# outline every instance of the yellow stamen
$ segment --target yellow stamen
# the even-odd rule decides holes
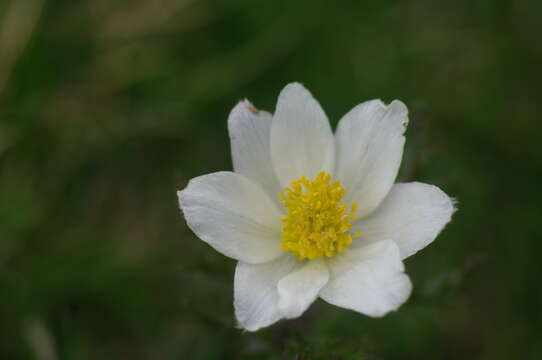
[[[324,256],[331,257],[347,248],[352,243],[352,238],[359,237],[359,233],[352,234],[349,232],[352,226],[350,220],[356,219],[357,203],[352,203],[350,208],[339,202],[342,198],[345,191],[338,180],[330,184],[331,176],[322,170],[312,181],[303,176],[299,179],[294,181],[284,189],[284,193],[280,194],[280,198],[286,209],[287,213],[283,219],[281,250],[291,251],[301,260],[306,258],[311,259]]]

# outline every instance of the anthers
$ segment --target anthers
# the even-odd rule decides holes
[[[281,220],[283,223],[281,249],[287,251],[291,251],[300,259],[313,259],[319,257],[331,257],[341,252],[351,244],[353,238],[360,237],[359,233],[350,234],[352,226],[351,221],[356,218],[357,204],[353,202],[349,208],[339,201],[343,198],[345,190],[338,179],[331,184],[331,175],[322,170],[313,180],[307,179],[304,175],[299,179],[291,182],[290,186],[284,189],[284,193],[279,195],[287,213]]]

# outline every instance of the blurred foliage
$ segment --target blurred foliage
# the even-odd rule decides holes
[[[542,248],[541,140],[542,48],[540,37],[542,2],[533,0],[373,1],[123,0],[4,0],[0,2],[0,359],[19,359],[539,359],[542,355],[542,289],[539,283]],[[232,278],[235,264],[195,238],[179,214],[175,192],[194,176],[231,168],[226,120],[229,111],[238,100],[247,96],[260,108],[273,111],[279,90],[290,81],[302,81],[321,102],[333,124],[356,103],[373,98],[404,100],[412,112],[400,181],[416,180],[435,184],[459,200],[459,212],[434,244],[405,263],[415,286],[411,299],[397,312],[378,320],[318,302],[299,320],[286,321],[254,334],[236,330],[232,304]]]

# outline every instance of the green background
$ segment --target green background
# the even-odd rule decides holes
[[[542,82],[541,1],[442,1],[325,1],[55,0],[1,0],[0,9],[0,359],[540,359],[542,355],[542,199],[541,104]],[[381,319],[373,319],[317,301],[300,319],[282,322],[254,334],[236,330],[232,302],[232,282],[235,262],[212,250],[189,231],[178,209],[176,193],[191,177],[231,168],[226,118],[239,99],[248,98],[259,108],[273,111],[279,90],[292,80],[304,83],[321,103],[334,126],[343,114],[360,102],[375,98],[403,100],[409,108],[411,122],[399,181],[421,181],[437,185],[459,201],[453,220],[433,244],[405,262],[415,288],[410,299],[400,310]]]

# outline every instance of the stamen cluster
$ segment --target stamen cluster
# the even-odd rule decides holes
[[[312,181],[304,176],[290,184],[280,196],[281,201],[285,207],[287,212],[286,216],[281,219],[283,223],[281,249],[287,251],[291,251],[300,259],[312,259],[323,256],[331,257],[347,248],[352,242],[352,238],[360,236],[359,232],[354,234],[349,233],[352,226],[350,221],[356,218],[357,204],[353,203],[349,208],[340,202],[345,191],[338,180],[330,184],[332,176],[322,170]]]

